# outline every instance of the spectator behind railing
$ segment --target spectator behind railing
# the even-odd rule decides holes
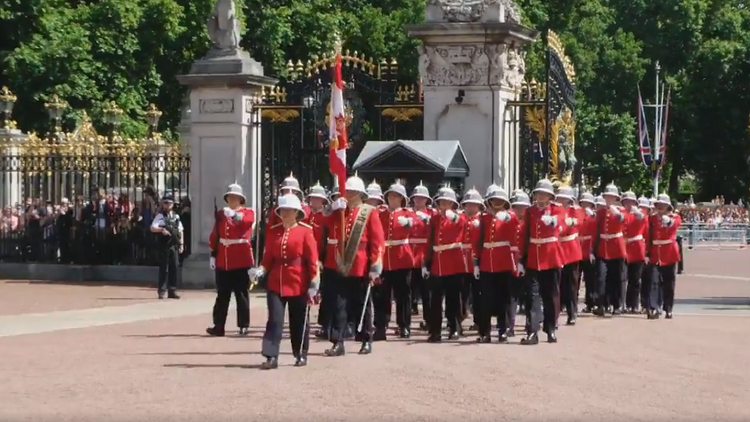
[[[27,198],[22,205],[3,207],[0,231],[0,262],[35,262],[89,265],[157,265],[153,251],[155,243],[154,235],[148,229],[155,213],[156,193],[152,186],[146,186],[142,200],[135,204],[126,193],[107,193],[101,188],[86,201],[79,195],[72,206],[67,198],[62,198],[58,205],[39,199]],[[189,222],[190,214],[190,200],[184,196],[184,209],[176,207],[177,211]],[[186,240],[190,238],[190,224],[185,225]],[[187,247],[181,258],[185,258],[191,253]]]

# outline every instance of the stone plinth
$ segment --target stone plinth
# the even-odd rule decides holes
[[[194,64],[190,74],[178,76],[179,82],[190,87],[190,140],[191,162],[190,185],[192,201],[192,256],[185,264],[183,282],[186,287],[205,287],[214,283],[213,272],[208,269],[208,239],[214,223],[214,204],[220,208],[224,206],[223,195],[228,185],[235,182],[241,185],[247,198],[247,206],[258,211],[261,197],[260,152],[260,117],[254,101],[262,87],[271,87],[278,83],[276,79],[263,76],[263,68],[244,51],[237,50],[229,52],[214,52]]]
[[[507,101],[516,99],[525,75],[524,48],[538,36],[538,31],[505,20],[505,7],[496,4],[486,10],[480,21],[447,21],[445,10],[433,5],[427,6],[425,23],[407,26],[409,35],[421,40],[419,66],[424,96],[424,139],[460,140],[471,170],[465,185],[483,189],[494,182],[510,190],[518,186],[518,132],[503,124]]]

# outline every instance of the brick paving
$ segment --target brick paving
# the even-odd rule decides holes
[[[71,313],[50,313],[51,333],[0,337],[0,417],[0,421],[174,420],[203,422],[215,418],[224,421],[316,420],[347,421],[361,418],[381,421],[500,420],[504,419],[644,421],[671,420],[750,420],[746,367],[750,305],[743,304],[750,295],[747,255],[719,255],[692,251],[685,273],[715,275],[711,278],[687,275],[678,278],[678,301],[675,320],[646,321],[644,317],[599,318],[583,317],[576,327],[561,327],[558,344],[533,346],[472,344],[473,337],[438,345],[426,344],[422,332],[409,341],[396,340],[376,344],[373,355],[357,357],[355,344],[350,344],[349,355],[338,359],[319,356],[328,344],[314,341],[308,368],[293,368],[287,338],[282,348],[281,369],[269,372],[257,371],[265,314],[260,297],[253,300],[251,337],[207,338],[201,334],[210,321],[210,292],[188,292],[186,301],[118,307],[124,317],[137,311],[147,320],[80,329],[54,330]],[[60,305],[56,308],[15,305],[19,312],[0,317],[0,328],[27,324],[33,316],[18,313],[79,309],[87,302],[106,307],[101,292],[112,294],[109,288],[70,286],[68,295],[49,295],[47,290],[59,285],[32,284],[27,288],[45,292],[46,300],[75,301],[73,289],[86,298],[76,305]],[[153,291],[123,286],[120,297],[149,298]],[[77,319],[101,317],[106,310],[77,311]],[[8,283],[2,283],[2,306],[15,300],[6,297]],[[21,296],[14,301],[29,301],[32,295]]]

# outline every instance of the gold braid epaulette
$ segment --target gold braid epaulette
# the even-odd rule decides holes
[[[312,229],[313,228],[312,226],[308,224],[303,222],[299,222],[298,225],[300,225],[300,226]]]

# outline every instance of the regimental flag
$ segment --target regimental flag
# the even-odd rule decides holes
[[[333,68],[333,82],[331,86],[331,96],[329,122],[329,165],[331,174],[337,177],[339,192],[343,196],[345,187],[347,175],[346,163],[347,137],[343,91],[342,64],[342,57],[340,53],[337,53],[334,67]]]
[[[638,108],[637,112],[638,120],[638,135],[640,152],[643,164],[646,168],[651,169],[653,163],[651,147],[649,137],[648,125],[647,125],[645,109],[642,99],[639,85],[638,88]]]
[[[663,166],[665,162],[666,144],[667,135],[668,131],[668,119],[670,103],[671,91],[671,87],[667,93],[667,97],[665,105],[664,115],[661,128],[662,130],[660,141],[659,150],[656,156],[654,168],[653,171],[659,171]]]

